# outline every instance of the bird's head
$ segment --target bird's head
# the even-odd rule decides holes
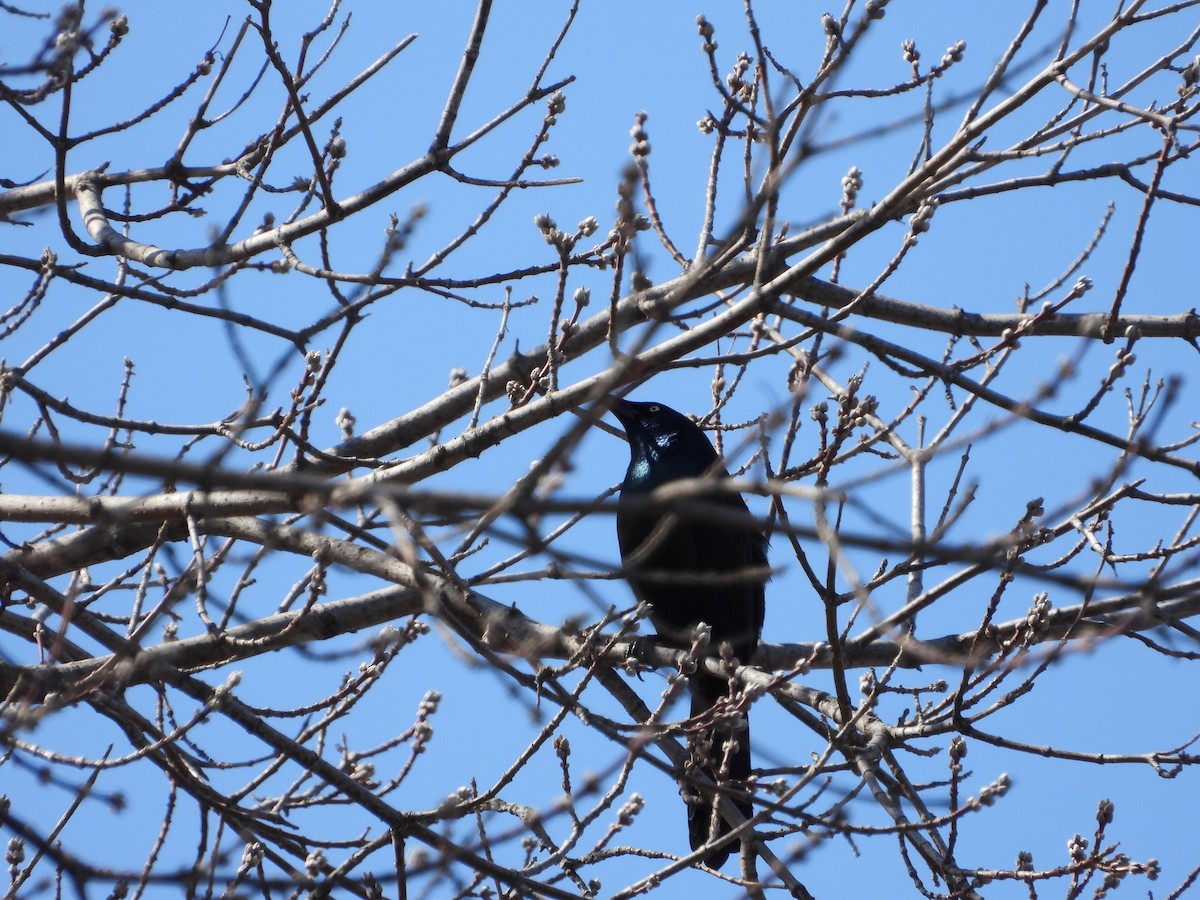
[[[708,438],[698,426],[684,415],[660,403],[618,400],[613,403],[612,412],[621,423],[629,440],[631,455],[631,472],[641,464],[655,469],[666,465],[670,470],[667,479],[701,475],[718,459],[717,454]]]

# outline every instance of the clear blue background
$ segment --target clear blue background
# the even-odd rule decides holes
[[[437,274],[464,278],[553,260],[532,219],[547,212],[566,230],[588,215],[608,228],[635,113],[647,111],[654,190],[671,234],[690,255],[702,214],[711,143],[695,122],[717,105],[693,19],[701,11],[714,23],[723,68],[751,45],[737,4],[585,3],[547,78],[577,76],[547,150],[563,162],[546,177],[583,177],[581,185],[522,191]],[[915,302],[979,312],[1011,312],[1017,297],[1058,277],[1088,242],[1111,201],[1117,206],[1105,240],[1082,270],[1097,286],[1074,311],[1105,311],[1120,276],[1142,196],[1121,183],[1100,180],[946,206],[883,292]],[[1014,787],[998,805],[965,819],[956,857],[963,865],[1010,868],[1020,849],[1032,850],[1037,869],[1067,863],[1066,842],[1077,831],[1090,836],[1098,799],[1117,803],[1113,837],[1133,859],[1160,858],[1162,881],[1125,887],[1164,896],[1198,863],[1194,773],[1163,780],[1147,766],[1094,767],[1001,752],[970,742],[968,791],[1008,772]],[[334,60],[305,91],[321,99],[408,32],[420,39],[339,108],[348,152],[334,194],[349,196],[425,152],[475,12],[469,4],[359,4]],[[360,750],[407,728],[426,690],[443,692],[432,747],[390,802],[404,809],[424,809],[474,779],[485,789],[532,738],[539,715],[500,678],[446,649],[457,642],[436,629],[398,659],[381,684],[334,733]],[[175,422],[214,422],[242,402],[242,376],[220,324],[123,301],[28,375],[35,384],[86,409],[111,413],[126,356],[137,366],[126,416]],[[1021,702],[986,723],[1005,737],[1086,752],[1146,752],[1178,747],[1200,730],[1191,700],[1199,686],[1195,663],[1172,662],[1121,638],[1068,652]],[[331,379],[312,439],[321,446],[337,443],[336,411],[349,407],[362,432],[438,395],[457,365],[478,374],[500,316],[406,289],[372,306]],[[183,79],[210,46],[224,54],[247,7],[233,2],[190,4],[125,3],[132,30],[109,62],[76,92],[73,132],[131,117]],[[984,539],[1016,523],[1029,499],[1045,495],[1050,516],[1083,493],[1118,455],[1031,425],[1018,423],[981,439],[972,451],[969,477],[983,479],[975,509],[953,531],[958,543]],[[939,95],[968,91],[984,79],[1021,21],[1027,4],[892,3],[837,85],[885,87],[908,77],[899,41],[914,37],[928,67],[957,39],[967,41],[966,58],[937,87]],[[522,96],[564,18],[566,3],[498,4],[454,134],[461,138]],[[369,271],[383,244],[388,213],[429,208],[391,274],[422,260],[470,221],[494,194],[434,175],[333,230],[334,260],[340,272]],[[904,174],[917,148],[918,125],[812,157],[786,186],[780,215],[798,229],[836,213],[842,175],[853,165],[865,173],[860,205],[880,199]],[[163,785],[137,765],[102,778],[98,789],[126,791],[123,812],[85,803],[63,841],[115,866],[139,868],[164,816]],[[1178,313],[1194,305],[1196,210],[1158,204],[1125,309],[1143,313]],[[890,836],[822,844],[794,871],[816,897],[915,896]],[[359,656],[326,662],[277,653],[240,663],[243,701],[279,708],[310,703],[328,694]],[[159,166],[170,156],[195,101],[186,98],[142,127],[83,146],[68,157],[71,173],[108,162],[113,170]],[[300,275],[243,273],[229,285],[229,306],[272,321],[302,325],[333,306],[321,285]],[[510,484],[573,423],[552,422],[429,481],[431,488],[497,491]],[[809,641],[823,637],[822,613],[777,538],[764,641]],[[758,9],[765,44],[806,80],[824,46],[817,5],[775,3]],[[618,842],[682,853],[685,843],[680,802],[671,779],[642,766],[629,785],[648,799],[646,810]],[[1195,406],[1195,351],[1181,342],[1143,341],[1133,379],[1182,376],[1184,397],[1167,415],[1162,441],[1185,437]],[[195,143],[188,160],[196,165],[231,156],[279,114],[283,96],[269,72],[265,90]],[[871,460],[837,473],[854,495],[906,534],[908,473]],[[455,160],[457,168],[477,177],[504,179],[539,125],[540,103]],[[755,753],[760,766],[802,765],[824,745],[763,702],[754,710]],[[598,609],[565,581],[485,587],[485,594],[549,623]],[[28,326],[0,343],[0,356],[19,362],[98,298],[58,286]],[[827,144],[920,108],[920,91],[904,97],[833,104],[814,137]],[[599,431],[584,439],[563,496],[592,496],[622,478],[625,448]],[[49,716],[28,739],[44,746],[94,757],[118,737],[81,709]],[[1031,340],[998,385],[1017,397],[1056,377],[1057,362],[1081,350],[1075,340]],[[1140,27],[1113,47],[1108,78],[1115,85],[1184,37],[1173,19]],[[72,795],[6,766],[1,786],[18,814],[48,827]],[[545,341],[553,277],[519,281],[513,299],[538,294],[542,303],[514,312],[499,355]],[[53,159],[30,131],[3,112],[8,178],[49,178]],[[709,408],[708,371],[665,372],[637,393],[695,413]],[[856,246],[842,268],[843,284],[865,286],[898,249],[904,232],[899,223]],[[1182,523],[1184,510],[1149,508],[1120,513],[1122,552],[1145,549]],[[977,625],[990,582],[949,597],[920,622],[927,637]],[[6,227],[3,252],[36,255],[45,244],[71,259],[50,211],[22,215],[34,228]],[[729,420],[787,400],[781,366],[753,369]],[[178,218],[134,226],[132,237],[166,247],[202,247],[209,221]],[[504,796],[549,804],[558,795],[557,763],[547,746]],[[262,376],[283,359],[273,404],[298,380],[304,359],[280,342],[254,337],[247,343]],[[557,545],[611,565],[617,556],[610,519],[594,515]],[[1106,371],[1115,347],[1085,347],[1081,372],[1046,408],[1072,411]],[[296,2],[275,8],[275,28],[285,59],[326,10],[320,3]],[[624,754],[569,720],[575,773],[609,770]],[[254,600],[267,615],[306,562],[283,558],[260,570]],[[986,149],[997,150],[1052,114],[1066,96],[1052,92],[991,135]],[[907,401],[908,384],[874,364],[863,390],[879,395],[885,417]],[[9,18],[0,51],[17,63],[39,25]],[[1125,477],[1148,476],[1148,490],[1192,490],[1191,478],[1136,464]],[[937,358],[945,339],[880,324],[879,333]],[[607,895],[654,869],[633,860],[599,871]],[[190,865],[194,822],[185,814],[161,858]],[[362,818],[321,810],[319,832],[345,840],[365,826]],[[250,78],[259,55],[246,49],[214,110],[225,108]],[[935,511],[958,463],[951,453],[930,467],[930,511]],[[1041,584],[1022,580],[1007,594],[998,619],[1019,618]],[[218,718],[198,731],[202,746],[241,746],[240,735]],[[923,760],[900,753],[914,780],[946,778],[945,755]],[[640,245],[655,281],[674,276],[673,264],[645,235]],[[272,178],[312,171],[298,141],[281,156]],[[282,220],[295,199],[261,197],[238,239],[268,210]],[[343,571],[332,581],[331,600],[379,586]],[[691,872],[671,881],[666,893],[724,890]],[[1094,420],[1121,434],[1124,402],[1112,395]],[[576,272],[570,286],[590,285],[595,307],[608,293],[608,275]],[[17,398],[5,412],[5,429],[28,428],[33,408]],[[628,604],[624,584],[601,581],[591,586],[603,603]],[[223,191],[201,201],[217,223],[239,195]],[[1163,187],[1194,192],[1194,166],[1171,170]],[[909,686],[957,676],[955,671],[930,667],[902,678]],[[1106,141],[1071,157],[1076,167],[1110,160]],[[1084,3],[1080,33],[1097,28],[1108,8]],[[6,294],[19,297],[31,281],[27,273],[3,272]],[[856,822],[887,824],[868,800],[850,807]],[[564,370],[563,378],[582,377],[606,361],[598,354]],[[873,598],[886,614],[903,602],[902,584]],[[509,551],[495,545],[463,568],[470,575]],[[865,362],[852,350],[833,369],[842,382]],[[935,147],[952,134],[960,109],[939,116]],[[1115,141],[1124,148],[1157,149],[1144,131]],[[9,466],[4,491],[38,492]],[[375,761],[384,779],[404,760],[402,749]],[[988,898],[1028,896],[1021,885],[986,888]],[[212,775],[218,788],[243,784],[245,770]],[[640,687],[651,703],[666,682],[655,672]],[[88,261],[85,272],[112,278],[114,260]],[[31,651],[5,639],[6,657],[32,663]],[[1059,27],[1047,25],[1028,44],[1053,46]],[[172,275],[175,287],[203,283],[211,272]],[[724,220],[734,216],[735,179],[726,178]],[[1006,176],[1043,171],[1046,161],[1005,168]],[[136,188],[137,207],[153,207],[156,188]],[[138,437],[139,448],[165,455],[170,444]],[[875,555],[851,555],[862,574],[875,570]],[[1162,81],[1129,99],[1168,96]],[[316,241],[309,238],[296,250],[316,264]],[[497,288],[471,292],[476,300],[499,303]],[[826,674],[813,672],[804,682],[826,688]],[[199,632],[187,613],[180,634]],[[149,690],[129,693],[150,708]],[[95,437],[63,425],[67,437]],[[1078,599],[1051,592],[1059,606]]]

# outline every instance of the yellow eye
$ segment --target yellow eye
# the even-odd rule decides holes
[[[656,413],[660,412],[661,408],[658,404],[652,404],[648,406],[648,411],[652,413]]]

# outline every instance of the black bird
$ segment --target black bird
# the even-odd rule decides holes
[[[702,620],[711,627],[711,649],[728,641],[741,664],[749,661],[757,646],[764,616],[764,582],[767,576],[766,538],[758,531],[731,523],[664,510],[638,510],[618,507],[616,523],[622,560],[635,596],[651,605],[651,619],[661,639],[675,647],[689,647],[694,626]],[[622,498],[636,498],[677,479],[730,477],[711,443],[699,427],[683,415],[659,403],[616,400],[612,409],[628,436],[631,459],[621,490]],[[721,761],[726,738],[733,736],[738,745],[728,764],[727,779],[748,779],[751,770],[749,728],[743,730],[715,729],[709,734],[712,760]],[[728,682],[701,669],[690,680],[692,717],[703,713],[728,694]],[[718,832],[710,832],[714,812],[711,800],[688,805],[689,837],[693,851],[731,828],[717,813]],[[722,493],[705,500],[748,515],[748,509],[740,494]],[[729,855],[728,847],[711,852],[704,861],[713,868],[721,867]],[[749,803],[737,804],[747,818],[753,813]],[[704,771],[716,780],[711,766]]]

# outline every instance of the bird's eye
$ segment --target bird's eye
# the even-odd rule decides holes
[[[661,407],[657,404],[652,404],[648,407],[648,411],[652,413],[657,413],[661,411]]]

